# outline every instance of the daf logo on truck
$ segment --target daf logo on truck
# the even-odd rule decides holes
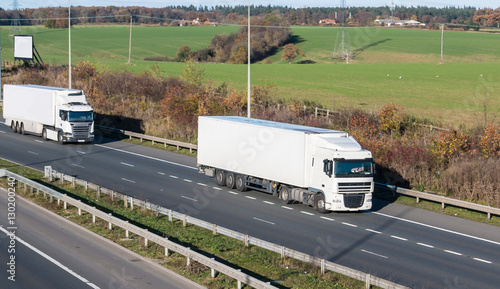
[[[372,206],[374,163],[371,152],[361,148],[358,142],[345,132],[234,116],[199,116],[198,121],[198,170],[210,177],[215,177],[217,184],[242,191],[250,189],[276,195],[286,204],[297,202],[312,206],[321,213],[332,211],[352,211],[369,210]],[[251,144],[250,140],[260,140],[264,140],[258,147],[253,141],[251,154],[243,154],[241,148]]]
[[[92,142],[94,139],[94,116],[92,107],[87,102],[86,97],[81,90],[34,85],[4,85],[4,105],[3,112],[5,120],[5,124],[11,127],[12,131],[22,134],[30,133],[42,136],[45,140],[49,139],[63,143],[69,142],[84,143]]]

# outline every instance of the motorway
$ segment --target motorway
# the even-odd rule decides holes
[[[500,280],[500,229],[493,226],[374,199],[374,209],[368,212],[319,214],[310,207],[298,204],[283,206],[276,197],[254,191],[240,192],[217,186],[215,180],[198,173],[196,169],[196,158],[111,140],[88,145],[62,145],[33,136],[13,134],[7,126],[0,126],[0,157],[40,170],[46,165],[50,165],[56,170],[171,209],[241,232],[353,268],[414,288],[497,288]]]
[[[188,288],[204,288],[185,278],[172,272],[149,260],[83,228],[47,210],[21,198],[16,198],[16,215],[14,219],[16,229],[10,229],[7,213],[7,193],[5,189],[0,189],[0,251],[1,268],[0,272],[0,288],[40,288],[54,289],[81,288],[171,288],[181,289]],[[15,281],[7,279],[12,274],[6,271],[11,268],[7,263],[14,255],[14,264]],[[15,231],[17,239],[13,242],[7,232]],[[8,251],[9,247],[15,251]]]

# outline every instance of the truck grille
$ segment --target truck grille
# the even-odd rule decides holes
[[[89,135],[89,126],[87,125],[83,126],[73,126],[73,137],[75,137],[77,139],[87,139]]]
[[[371,189],[371,183],[369,182],[360,182],[358,183],[339,183],[338,185],[338,189],[339,193],[370,193]]]
[[[344,195],[344,204],[346,208],[358,208],[362,206],[364,202],[364,199],[365,195],[363,194],[353,194],[351,195],[348,194]]]

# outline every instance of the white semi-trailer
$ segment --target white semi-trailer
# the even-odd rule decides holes
[[[93,109],[87,102],[86,97],[81,90],[52,87],[33,85],[4,85],[3,115],[5,119],[5,124],[11,127],[12,131],[22,134],[28,133],[40,135],[45,139],[51,139],[62,143],[71,142],[92,142],[94,139],[94,122]]]
[[[276,195],[286,204],[297,202],[312,206],[321,213],[329,211],[355,211],[372,209],[374,163],[371,152],[361,148],[357,141],[345,132],[234,116],[199,116],[198,121],[198,157],[197,161],[200,172],[215,178],[218,185],[241,190],[251,189]]]

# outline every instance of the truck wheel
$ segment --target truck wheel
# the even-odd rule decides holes
[[[224,171],[222,170],[216,170],[216,175],[215,173],[216,181],[216,182],[218,186],[224,186],[226,183],[226,175]]]
[[[20,129],[19,133],[23,135],[25,134],[24,124],[22,123],[21,122]]]
[[[279,193],[279,196],[281,200],[284,204],[291,204],[292,202],[292,200],[290,198],[290,191],[288,187],[286,186],[281,186]]]
[[[15,123],[13,120],[11,123],[11,129],[15,134],[16,132],[16,128]]]
[[[58,138],[57,138],[59,143],[62,144],[64,144],[63,137],[62,133],[59,131],[58,134]]]
[[[235,178],[234,173],[228,172],[226,174],[226,186],[230,189],[234,189],[235,187]]]
[[[19,124],[20,123],[16,122],[15,127],[15,133],[18,133],[19,131]]]
[[[47,138],[47,133],[46,128],[43,128],[42,133],[42,137],[46,142]]]
[[[324,214],[328,212],[329,211],[325,209],[325,199],[323,194],[319,193],[315,195],[314,202],[314,209],[318,211],[319,213]]]
[[[240,190],[238,191],[243,192],[247,190],[247,189],[246,185],[245,187],[246,179],[243,175],[239,174],[236,177],[236,183],[235,185],[237,190]]]

